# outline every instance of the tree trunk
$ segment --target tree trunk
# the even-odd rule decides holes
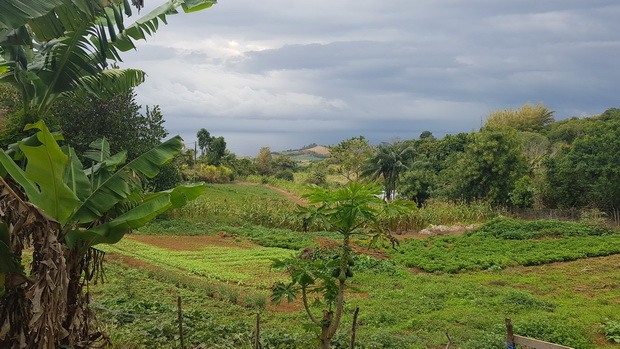
[[[331,329],[334,314],[333,311],[323,311],[323,318],[321,322],[322,323],[321,330],[320,345],[320,349],[329,349],[331,346],[331,340],[333,336]]]

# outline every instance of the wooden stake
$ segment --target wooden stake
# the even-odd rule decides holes
[[[260,312],[257,312],[256,317],[256,325],[255,334],[254,349],[260,349]]]
[[[506,318],[505,321],[506,326],[507,330],[506,335],[506,341],[511,347],[515,347],[515,340],[514,336],[513,327],[511,320],[511,319]]]
[[[357,306],[355,310],[353,319],[352,328],[352,336],[351,340],[350,349],[354,349],[355,345],[356,330],[357,324],[357,319],[359,311],[359,306]]]
[[[450,335],[449,335],[447,331],[445,334],[448,340],[448,342],[445,348],[445,349],[449,349],[452,343],[452,339]]]

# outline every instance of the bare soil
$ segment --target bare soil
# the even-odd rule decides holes
[[[215,236],[207,236],[203,235],[199,236],[180,236],[158,235],[128,235],[127,238],[140,242],[174,251],[196,251],[205,246],[231,247],[232,248],[249,249],[258,245],[248,241],[240,237],[236,237],[225,232],[221,232]]]

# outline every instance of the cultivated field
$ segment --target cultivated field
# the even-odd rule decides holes
[[[348,349],[353,311],[359,306],[357,348],[445,348],[450,336],[453,348],[503,348],[504,318],[512,318],[517,333],[578,348],[615,348],[619,346],[607,339],[620,338],[620,238],[614,231],[574,223],[568,224],[552,221],[530,223],[499,218],[491,220],[479,230],[456,236],[424,237],[409,235],[396,250],[368,251],[364,241],[356,241],[355,288],[348,291],[344,322],[335,338],[336,347]],[[271,269],[271,259],[295,255],[306,246],[316,246],[314,257],[330,258],[331,241],[339,235],[332,232],[301,233],[293,230],[295,201],[281,193],[261,185],[210,185],[205,196],[188,206],[134,233],[116,245],[106,247],[106,283],[91,287],[100,324],[118,348],[179,348],[177,297],[182,299],[186,347],[207,348],[251,348],[257,311],[261,313],[261,343],[263,348],[316,348],[315,336],[299,300],[277,306],[270,303],[271,285],[288,277],[283,272]]]

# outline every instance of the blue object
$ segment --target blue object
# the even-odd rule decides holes
[[[511,345],[504,341],[502,341],[505,345],[507,349],[516,349],[516,347],[511,346]]]

